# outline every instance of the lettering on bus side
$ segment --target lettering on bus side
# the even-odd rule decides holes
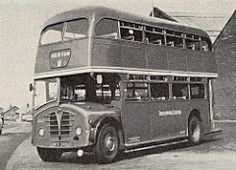
[[[128,143],[133,143],[140,142],[140,136],[136,136],[134,137],[129,137],[128,139]]]
[[[160,111],[158,112],[159,116],[168,116],[181,115],[182,113],[182,111],[180,110],[172,110],[170,111]]]

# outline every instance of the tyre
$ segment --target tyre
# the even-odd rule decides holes
[[[2,129],[0,129],[0,136],[2,133]]]
[[[116,157],[118,154],[119,142],[118,135],[116,130],[113,126],[109,125],[104,125],[99,132],[97,140],[96,149],[96,156],[98,163],[109,163],[113,161]]]
[[[189,141],[190,145],[196,145],[200,143],[201,142],[202,132],[202,125],[201,121],[196,117],[194,116],[189,119],[188,127]]]
[[[37,147],[37,150],[40,157],[43,161],[54,162],[58,162],[62,154],[62,152],[56,149],[52,149],[44,148]]]

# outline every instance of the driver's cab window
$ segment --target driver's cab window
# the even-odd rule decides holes
[[[61,85],[62,89],[61,87],[61,99],[66,100],[74,100],[75,98],[75,85],[72,81],[68,81],[66,82],[62,82]]]
[[[94,102],[106,104],[110,104],[113,100],[119,100],[120,98],[120,88],[119,83],[120,79],[118,75],[114,74],[107,74],[103,73],[105,74],[99,74],[99,75],[102,79],[101,83],[97,81],[97,74],[85,74],[62,78],[60,92],[61,90],[61,100],[65,101],[69,101]]]

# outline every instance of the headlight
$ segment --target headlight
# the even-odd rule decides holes
[[[39,134],[39,136],[44,136],[44,129],[42,128],[40,128],[38,132]]]
[[[78,135],[78,136],[82,134],[82,128],[78,127],[77,127],[75,131],[76,131],[76,135]]]

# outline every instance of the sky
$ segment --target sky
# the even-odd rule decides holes
[[[40,33],[46,20],[58,13],[66,11],[77,7],[89,5],[97,5],[110,7],[129,12],[136,13],[143,15],[148,15],[153,5],[168,13],[188,13],[199,14],[222,15],[230,17],[236,8],[236,0],[202,0],[200,1],[192,0],[115,0],[0,0],[0,107],[6,108],[12,105],[16,105],[19,107],[26,107],[27,103],[31,104],[32,100],[32,95],[29,91],[29,83],[33,82],[34,64],[37,51],[37,46]]]

